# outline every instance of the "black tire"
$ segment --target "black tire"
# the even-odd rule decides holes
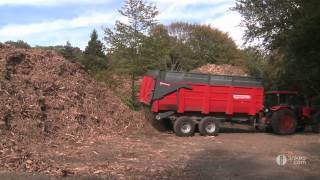
[[[172,130],[172,128],[170,128],[170,124],[168,123],[171,123],[167,120],[166,119],[162,120],[156,120],[155,115],[150,109],[149,107],[144,106],[143,110],[144,110],[145,119],[148,121],[145,123],[149,123],[152,127],[153,128],[157,130],[159,132],[169,132],[167,131]]]
[[[213,117],[206,117],[202,119],[201,120],[199,123],[199,131],[202,136],[214,136],[218,135],[220,127],[220,121]]]
[[[320,133],[320,112],[316,113],[313,117],[313,121],[312,119],[313,122],[312,123],[312,132],[316,133]]]
[[[175,120],[174,125],[174,131],[177,136],[184,137],[193,136],[195,132],[195,124],[193,120],[189,117],[185,116],[182,116]]]
[[[296,117],[293,111],[289,109],[283,109],[273,113],[271,120],[271,122],[272,128],[274,133],[282,135],[287,135],[294,134],[296,130],[297,126],[297,122]]]

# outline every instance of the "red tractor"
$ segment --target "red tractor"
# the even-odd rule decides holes
[[[267,129],[272,129],[274,133],[281,134],[292,134],[298,131],[303,131],[306,125],[311,125],[313,131],[319,133],[320,112],[315,109],[311,108],[305,98],[296,92],[292,91],[271,91],[265,93],[264,108],[259,114],[259,120],[258,125],[262,130],[264,126]]]

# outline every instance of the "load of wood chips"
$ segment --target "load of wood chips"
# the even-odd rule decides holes
[[[234,66],[226,64],[220,65],[212,64],[209,64],[205,65],[192,71],[192,72],[199,73],[213,74],[218,75],[223,75],[240,76],[248,76],[248,75],[243,69],[243,68],[236,66]]]
[[[128,134],[141,131],[146,125],[143,113],[133,111],[123,104],[121,100],[107,87],[103,84],[92,79],[79,64],[70,62],[53,51],[46,51],[38,49],[18,49],[8,45],[0,44],[0,132],[1,136],[0,145],[0,169],[19,170],[26,170],[26,166],[30,171],[43,171],[51,167],[49,162],[44,163],[37,158],[41,154],[33,154],[31,148],[36,148],[40,144],[50,146],[53,144],[60,144],[66,141],[79,141],[82,139],[94,138],[98,135],[105,134],[111,135]],[[35,149],[34,152],[41,152],[41,149]]]

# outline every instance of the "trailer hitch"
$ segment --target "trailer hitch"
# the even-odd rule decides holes
[[[166,112],[157,114],[155,118],[157,118],[155,119],[159,121],[172,115],[176,113],[173,111],[170,111]]]

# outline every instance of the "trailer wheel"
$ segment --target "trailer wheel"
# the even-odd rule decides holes
[[[182,137],[193,136],[195,132],[195,124],[193,120],[189,117],[185,116],[182,116],[175,120],[174,125],[174,131],[176,135]]]
[[[320,112],[318,113],[316,113],[313,117],[312,127],[312,131],[315,133],[320,133]]]
[[[272,115],[271,123],[272,127],[274,133],[282,135],[287,135],[295,133],[297,125],[296,117],[292,111],[288,109],[283,109],[276,112]]]
[[[218,135],[219,131],[219,122],[216,118],[212,117],[206,117],[202,119],[199,124],[199,131],[201,135],[206,136],[214,136]]]

